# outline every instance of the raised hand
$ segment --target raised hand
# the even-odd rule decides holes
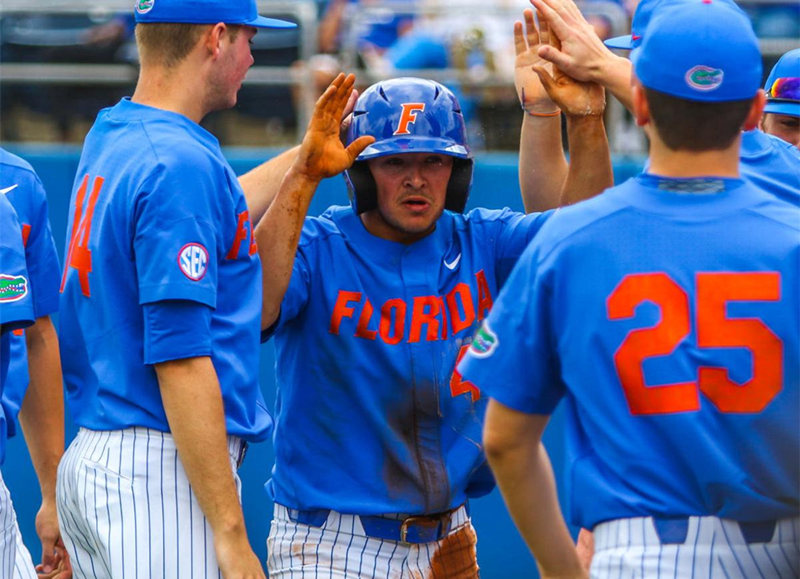
[[[565,114],[578,117],[602,115],[605,109],[605,90],[601,85],[591,82],[577,80],[567,74],[559,66],[552,65],[552,74],[549,67],[540,62],[533,65],[534,70],[538,75],[548,95]],[[557,52],[561,52],[561,41],[558,35],[550,33],[548,21],[540,14],[539,16],[540,34],[544,31],[548,39],[548,45]]]
[[[600,81],[609,62],[619,59],[602,42],[591,23],[587,21],[573,0],[529,0],[536,8],[540,24],[545,21],[551,33],[559,39],[559,45],[543,43],[538,51],[538,56],[558,67],[565,73],[580,81]]]
[[[538,49],[542,42],[546,43],[547,39],[542,37],[534,21],[533,11],[527,8],[523,11],[524,23],[524,33],[522,22],[518,21],[514,22],[514,38],[516,55],[514,73],[515,86],[519,100],[523,109],[529,113],[538,114],[546,114],[555,112],[557,108],[546,91],[533,67],[535,65],[548,65],[546,61],[539,56]]]
[[[340,73],[317,101],[294,166],[296,170],[306,175],[309,179],[317,181],[336,175],[350,167],[358,155],[370,144],[375,141],[371,136],[362,136],[346,147],[340,137],[340,132],[343,116],[348,106],[352,109],[352,98],[355,76]]]

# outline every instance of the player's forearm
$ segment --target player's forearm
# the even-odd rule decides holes
[[[613,185],[613,173],[608,142],[601,114],[582,116],[567,116],[567,127],[570,157],[569,171],[565,181],[561,199],[563,205],[572,204],[594,196]]]
[[[199,357],[160,363],[155,366],[162,399],[170,430],[174,438],[180,459],[197,500],[216,536],[234,537],[237,541],[247,541],[243,515],[239,501],[229,457],[223,405],[219,383],[211,359],[207,357]]]
[[[563,149],[560,116],[548,117],[539,117],[523,112],[523,121],[520,140],[519,169],[519,178],[525,212],[542,211],[558,207],[564,182],[567,174],[567,164]]]
[[[60,359],[56,331],[48,315],[37,319],[34,325],[26,329],[26,342],[28,354],[30,383],[21,407],[19,416],[20,422],[41,489],[43,501],[54,501],[57,466],[64,450],[64,407]]]
[[[256,237],[262,268],[263,298],[262,311],[262,329],[269,328],[278,317],[282,300],[291,278],[294,261],[303,225],[312,197],[319,183],[318,179],[310,178],[296,167],[292,167],[285,175],[281,183],[278,195],[256,228]]]
[[[294,147],[265,162],[238,178],[243,189],[248,206],[251,220],[253,224],[258,223],[277,194],[279,186],[284,176],[296,158],[299,147]]]
[[[584,573],[578,555],[560,511],[552,469],[546,451],[541,443],[541,437],[548,420],[547,416],[521,413],[491,399],[486,414],[483,438],[486,454],[499,488],[513,520],[536,559],[543,577],[583,577]]]

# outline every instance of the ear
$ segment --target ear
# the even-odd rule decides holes
[[[649,104],[646,97],[645,92],[638,80],[633,82],[632,89],[632,99],[633,113],[637,126],[645,126],[651,122],[649,108]]]
[[[753,101],[750,109],[744,123],[744,130],[748,131],[757,127],[762,120],[763,112],[766,102],[766,94],[763,89],[759,89]]]
[[[227,25],[221,22],[209,27],[203,37],[203,43],[207,51],[213,58],[217,58],[220,53],[222,45],[222,38],[227,32]]]

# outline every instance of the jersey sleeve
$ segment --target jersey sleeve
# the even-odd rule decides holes
[[[538,248],[534,243],[525,252],[506,283],[483,326],[479,329],[470,348],[458,366],[458,370],[465,379],[473,383],[482,391],[507,406],[526,413],[551,414],[565,392],[559,377],[559,367],[551,330],[549,304],[551,295],[546,273],[538,268]]]
[[[27,326],[33,324],[34,316],[29,275],[27,270],[20,226],[15,212],[9,201],[0,194],[0,333]]]
[[[217,263],[222,245],[220,238],[220,210],[217,198],[223,193],[217,189],[225,185],[215,183],[213,177],[204,171],[192,170],[192,163],[183,163],[184,169],[166,168],[154,174],[146,185],[148,190],[140,192],[134,204],[134,217],[133,248],[136,260],[140,305],[165,300],[189,300],[215,308],[217,292]]]
[[[151,365],[166,361],[212,355],[211,323],[212,311],[207,305],[187,300],[169,300],[145,304],[143,308],[144,320],[144,362]]]
[[[31,198],[30,229],[25,244],[26,261],[30,277],[33,300],[34,313],[36,318],[52,314],[58,311],[59,299],[60,269],[57,252],[49,221],[46,193],[40,180],[34,176],[30,193]]]

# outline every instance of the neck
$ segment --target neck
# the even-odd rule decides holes
[[[206,108],[202,83],[202,76],[196,68],[179,65],[171,68],[159,67],[142,67],[135,91],[131,99],[133,102],[181,114],[199,124],[208,112]]]
[[[650,134],[651,141],[649,156],[650,161],[649,172],[653,174],[669,177],[686,178],[711,176],[739,178],[740,141],[741,137],[737,137],[729,147],[721,150],[700,151],[670,150],[658,137]]]

